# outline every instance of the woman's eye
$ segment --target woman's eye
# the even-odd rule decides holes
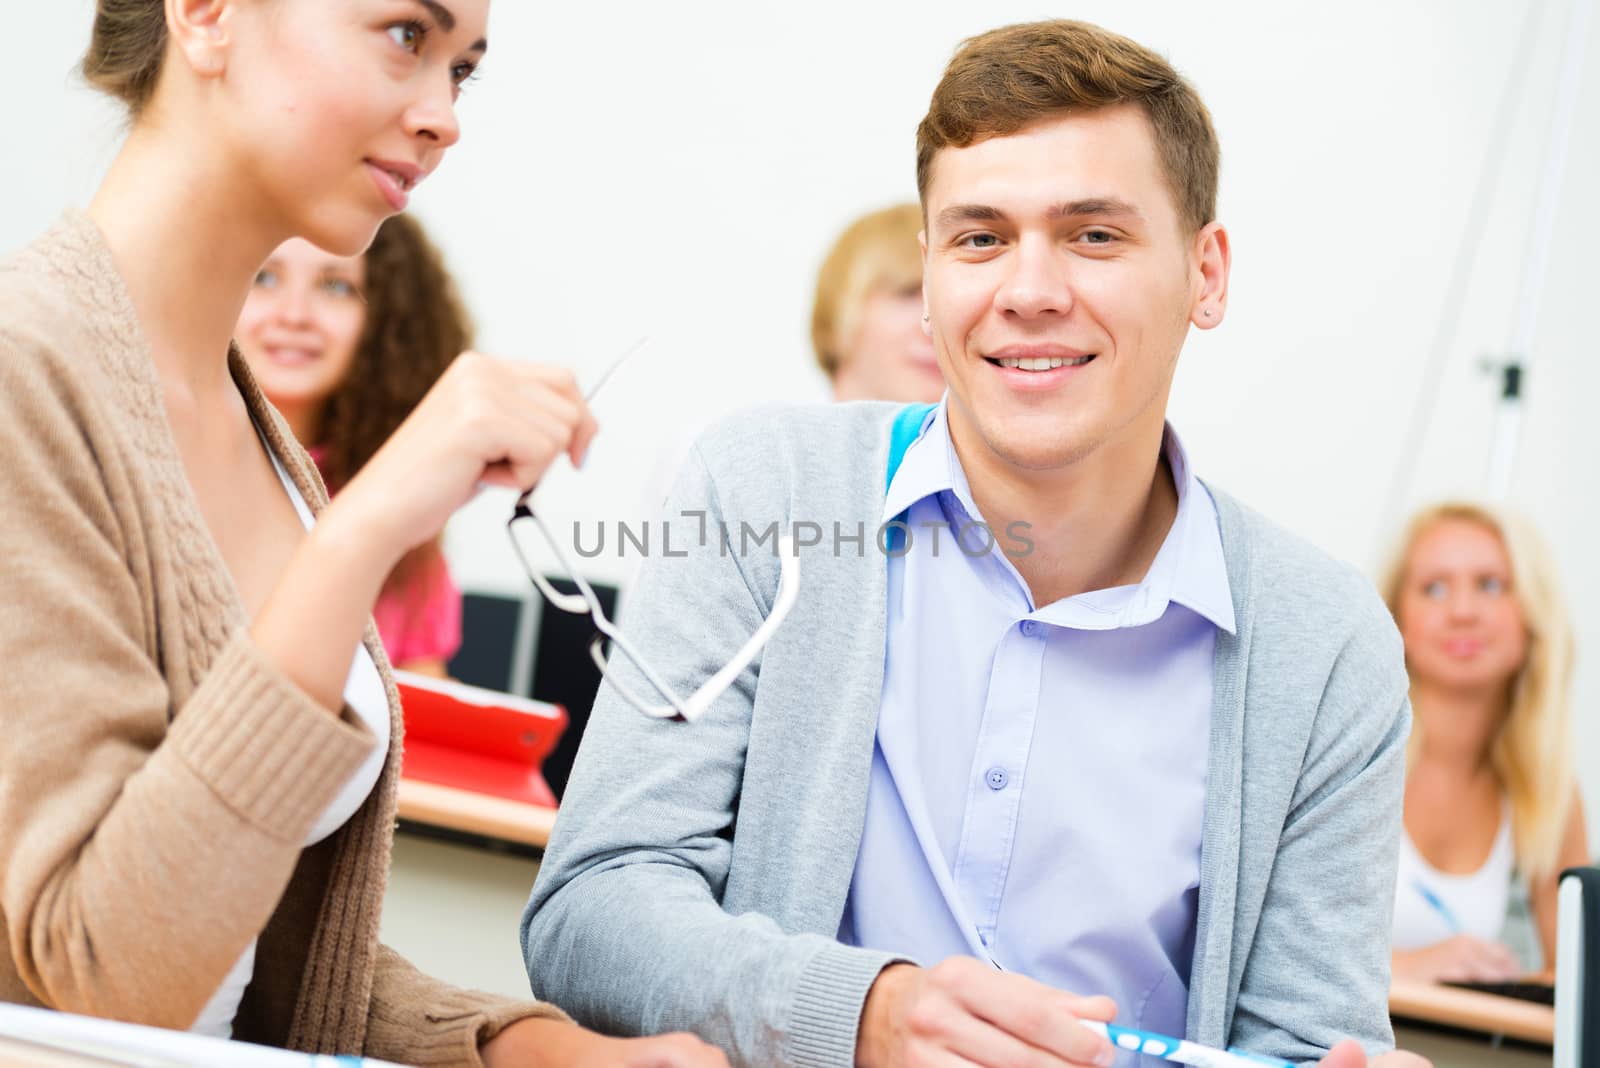
[[[395,43],[407,51],[414,54],[420,51],[428,29],[420,21],[410,20],[389,26],[386,32]]]
[[[269,288],[275,286],[278,281],[276,273],[270,269],[262,268],[256,273],[253,284],[258,287]]]
[[[473,63],[463,62],[455,65],[452,69],[452,80],[458,88],[464,86],[475,78],[477,74],[477,68]]]
[[[1493,595],[1499,595],[1504,593],[1506,584],[1499,578],[1494,576],[1486,576],[1480,580],[1480,589],[1484,592]]]
[[[1425,584],[1422,588],[1422,592],[1425,597],[1436,600],[1444,598],[1448,592],[1446,584],[1441,581],[1436,580]]]
[[[357,296],[357,289],[352,283],[341,279],[328,279],[323,284],[324,290],[335,297],[348,298]]]

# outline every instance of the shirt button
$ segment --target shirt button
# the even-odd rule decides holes
[[[989,769],[985,774],[985,781],[990,788],[997,791],[1002,789],[1008,784],[1008,775],[1004,768],[996,766]]]
[[[1038,621],[1031,620],[1025,620],[1022,624],[1022,633],[1029,638],[1036,637],[1040,634],[1042,628]]]

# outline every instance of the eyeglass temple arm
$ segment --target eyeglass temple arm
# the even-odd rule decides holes
[[[598,643],[602,639],[610,639],[620,648],[656,691],[672,703],[663,710],[639,699],[612,680],[630,703],[654,716],[684,718],[682,703],[656,672],[637,656],[605,613],[597,596],[566,555],[559,542],[526,503],[532,489],[522,494],[507,525],[513,547],[526,572],[544,597],[557,608],[573,614],[589,614],[600,634],[591,644],[591,656],[606,678],[606,662]],[[565,573],[579,590],[579,594],[566,594],[555,589],[524,553],[514,528],[517,520],[529,519],[538,530]]]
[[[532,491],[531,487],[521,495],[506,528],[514,550],[528,576],[545,598],[558,608],[571,614],[602,613],[598,599],[567,559],[559,545],[536,514],[525,503]],[[515,530],[515,523],[521,519],[530,519],[540,531],[566,573],[580,590],[579,594],[566,594],[554,588],[524,553]]]
[[[799,563],[792,536],[786,535],[779,539],[777,551],[780,561],[780,585],[772,607],[765,620],[723,667],[699,686],[687,700],[682,700],[660,680],[609,621],[602,627],[600,617],[596,621],[604,637],[610,639],[669,705],[652,704],[642,700],[617,681],[613,673],[608,673],[598,637],[591,644],[591,653],[605,676],[626,700],[641,712],[657,718],[673,718],[691,722],[699,718],[737,678],[781,625],[797,600],[799,585]]]

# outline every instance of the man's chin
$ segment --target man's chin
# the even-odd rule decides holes
[[[990,452],[1007,466],[1021,471],[1036,472],[1058,471],[1081,462],[1094,452],[1097,441],[1090,436],[1066,432],[1057,426],[1048,434],[1031,434],[1014,425],[983,428],[988,432],[983,435]]]

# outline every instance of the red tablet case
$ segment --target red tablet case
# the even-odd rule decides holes
[[[560,706],[446,680],[396,671],[395,676],[402,703],[405,728],[402,777],[552,808],[558,804],[539,768],[568,724],[567,712]]]

